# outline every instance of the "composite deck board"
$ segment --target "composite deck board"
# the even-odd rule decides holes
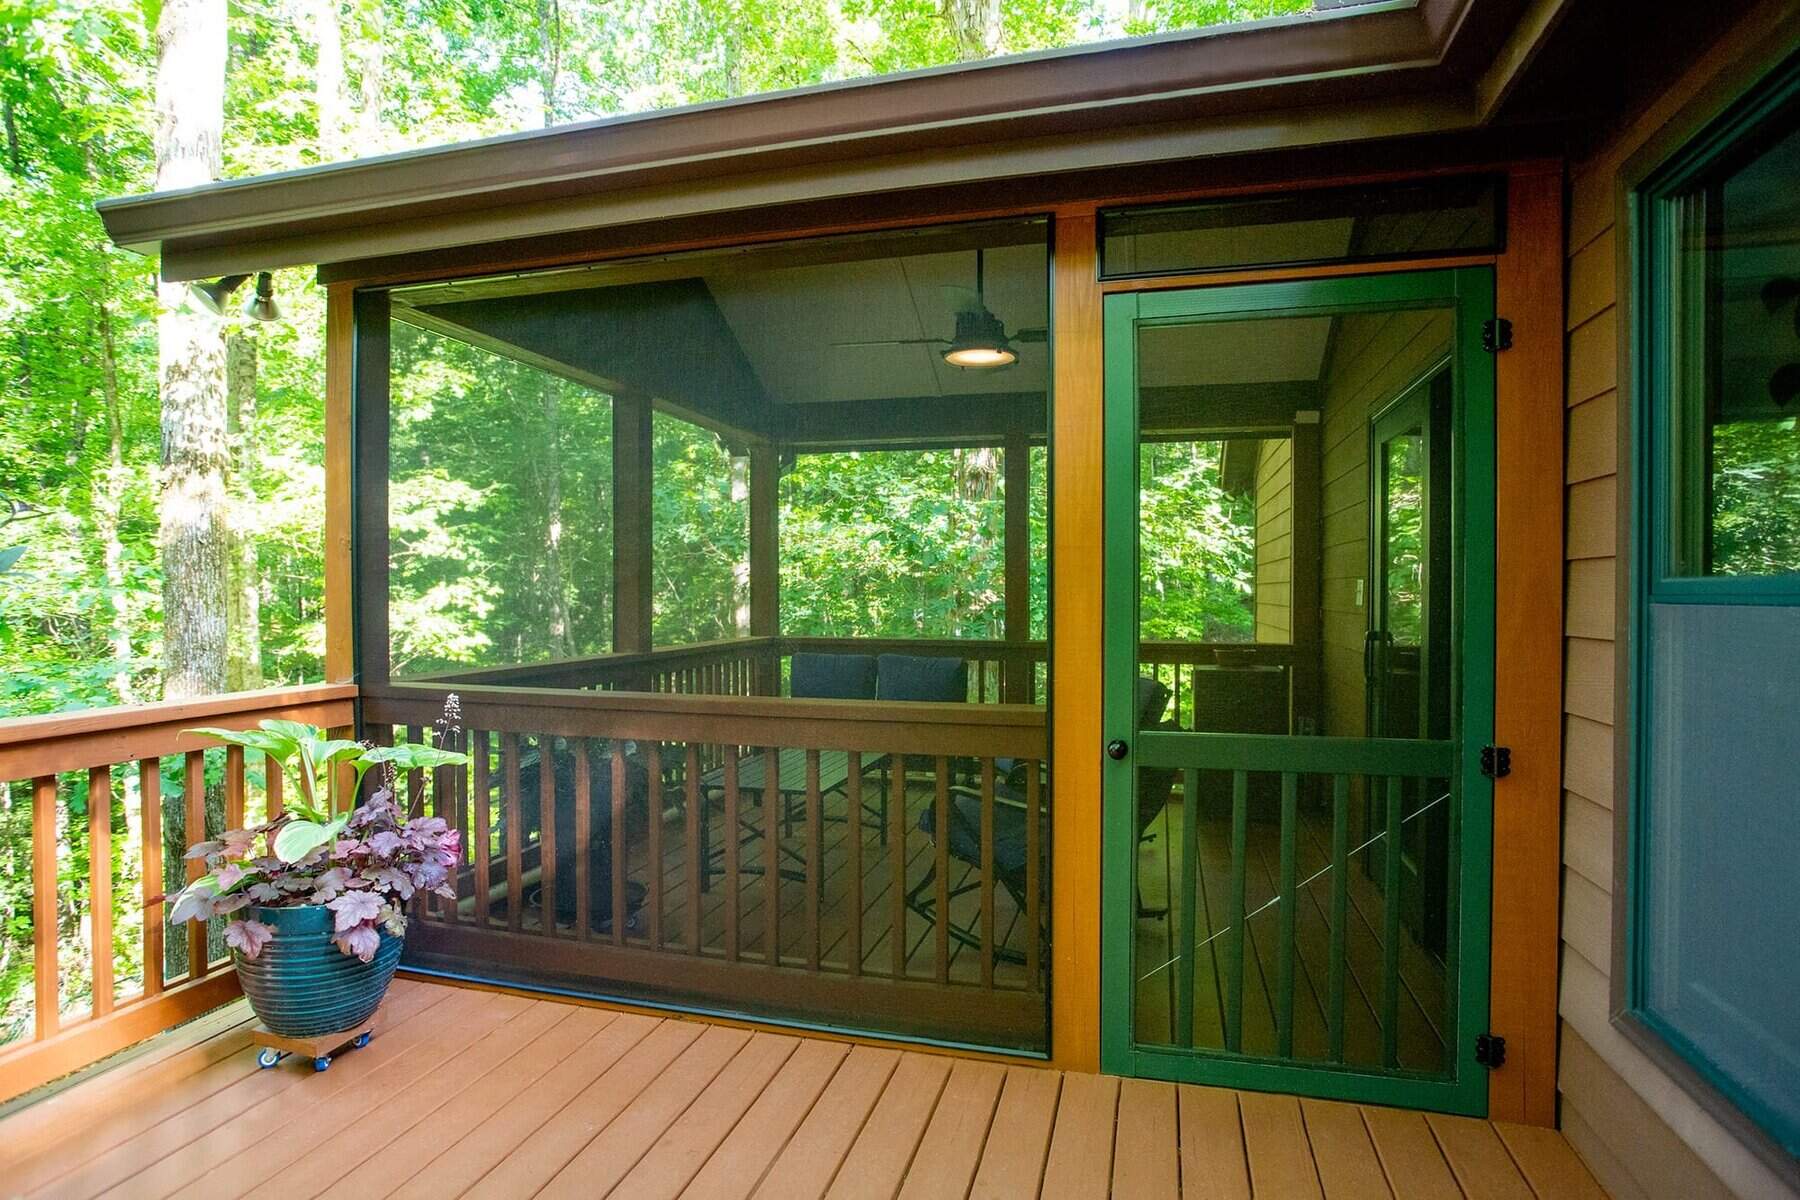
[[[395,984],[378,1038],[317,1074],[300,1062],[258,1071],[242,1002],[154,1041],[136,1058],[68,1085],[0,1120],[0,1192],[58,1197],[297,1197],[339,1195],[424,1198],[549,1196],[803,1200],[825,1197],[1160,1197],[1445,1200],[1599,1200],[1605,1194],[1556,1131],[1273,1095],[1078,1074],[825,1040],[402,978]]]

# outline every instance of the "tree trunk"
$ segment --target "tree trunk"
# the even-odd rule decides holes
[[[546,538],[545,586],[548,597],[550,654],[554,657],[570,657],[574,655],[570,626],[571,622],[561,552],[562,541],[560,451],[560,423],[558,383],[546,378],[541,381],[546,434],[542,455],[545,484]]]
[[[224,687],[229,543],[226,488],[224,350],[215,318],[183,307],[185,285],[163,283],[158,323],[162,437],[160,536],[163,578],[164,696],[172,699],[215,692]],[[226,0],[165,0],[158,23],[156,189],[163,190],[201,185],[220,174],[226,46]]]
[[[254,526],[255,491],[253,481],[257,408],[257,347],[251,331],[239,329],[226,338],[227,424],[230,458],[229,494],[231,499],[232,560],[228,607],[227,687],[233,692],[259,688],[264,684],[260,638],[260,576]]]
[[[999,51],[1001,36],[1000,11],[999,0],[942,0],[942,13],[949,26],[959,60],[968,61],[991,57]]]
[[[117,372],[115,333],[107,294],[111,278],[102,272],[101,283],[103,292],[98,311],[102,396],[109,442],[107,463],[97,481],[93,505],[95,533],[102,546],[103,568],[108,591],[108,641],[116,666],[111,685],[119,704],[135,703],[131,672],[132,649],[120,527],[120,517],[128,475],[123,456],[123,418]]]
[[[339,0],[313,0],[312,15],[316,51],[315,90],[317,113],[317,149],[320,161],[331,162],[343,158],[345,153],[344,137],[348,124],[345,100],[343,51]]]
[[[733,628],[736,637],[752,637],[751,608],[751,563],[749,555],[749,541],[746,537],[743,553],[733,565]],[[742,506],[745,512],[749,512],[750,482],[750,458],[748,454],[734,454],[730,460],[730,496],[733,504]]]
[[[381,153],[385,147],[381,105],[383,93],[385,61],[384,55],[385,13],[381,0],[369,0],[362,28],[362,39],[358,52],[360,63],[358,118],[358,153],[363,156]]]
[[[559,0],[536,0],[540,40],[539,77],[543,127],[548,128],[557,122],[556,98],[560,63],[561,37]]]

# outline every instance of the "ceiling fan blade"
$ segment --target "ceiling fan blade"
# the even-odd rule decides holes
[[[1021,343],[1045,343],[1048,338],[1048,329],[1043,327],[1018,330],[1011,335],[1011,340]]]
[[[915,339],[886,339],[851,341],[841,341],[829,343],[834,348],[917,345],[928,344],[948,344],[948,340],[940,338],[917,338]]]

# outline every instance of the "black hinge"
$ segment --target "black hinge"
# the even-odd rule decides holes
[[[1482,747],[1480,753],[1480,767],[1483,774],[1489,778],[1498,779],[1509,775],[1511,769],[1510,748],[1505,746],[1489,745]]]
[[[1491,1070],[1500,1068],[1505,1063],[1506,1041],[1503,1036],[1486,1033],[1477,1036],[1475,1050],[1476,1063]]]
[[[1490,353],[1508,350],[1513,346],[1513,328],[1510,320],[1501,317],[1487,319],[1482,326],[1481,342],[1483,349]]]

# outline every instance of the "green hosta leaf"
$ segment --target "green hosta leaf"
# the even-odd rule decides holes
[[[313,821],[294,821],[285,825],[276,836],[274,847],[275,855],[285,863],[297,862],[320,847],[331,842],[345,826],[346,818],[340,817],[328,823],[321,823]]]
[[[323,731],[316,727],[297,722],[278,719],[268,719],[260,722],[261,727],[266,731],[284,736],[297,744],[302,742],[317,741],[323,736]]]
[[[7,571],[21,558],[25,551],[26,546],[21,545],[0,549],[0,573]]]
[[[470,761],[466,754],[418,744],[404,744],[395,746],[379,747],[367,752],[366,761],[371,764],[392,762],[398,770],[433,769],[443,766],[464,765]]]
[[[296,751],[296,744],[292,739],[278,733],[264,729],[232,730],[214,727],[198,727],[184,731],[190,734],[211,737],[226,743],[257,751],[284,761]]]

